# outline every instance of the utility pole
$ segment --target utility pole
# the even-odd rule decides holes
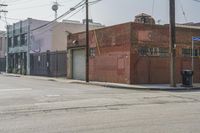
[[[8,72],[8,46],[9,45],[7,45],[6,46],[6,72]],[[0,20],[1,18],[1,13],[7,13],[9,11],[4,10],[0,10]],[[0,7],[7,7],[9,5],[4,4],[0,4]],[[8,28],[7,22],[6,20],[6,25],[7,27],[6,28],[8,32]],[[8,37],[7,38],[6,42],[7,40],[7,43],[8,44]],[[7,31],[7,36],[8,36],[8,33]]]
[[[88,16],[89,12],[88,9],[89,11],[88,7],[89,9],[88,5],[89,7],[88,0],[86,0],[86,82],[89,82],[89,14]]]
[[[170,18],[169,33],[169,39],[170,55],[170,83],[171,87],[176,87],[176,44],[175,46],[176,40],[176,35],[175,20],[175,0],[169,0],[170,12]]]

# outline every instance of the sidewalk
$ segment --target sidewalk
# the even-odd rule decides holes
[[[116,83],[102,82],[91,81],[88,83],[87,83],[84,81],[70,79],[62,78],[49,77],[37,76],[29,76],[25,75],[13,74],[1,73],[2,75],[9,76],[20,77],[34,79],[41,80],[54,81],[58,82],[80,84],[91,85],[107,87],[113,88],[126,89],[149,90],[167,91],[183,91],[196,90],[200,90],[200,83],[197,83],[193,84],[193,87],[182,87],[181,84],[178,84],[177,87],[170,87],[170,85],[168,84],[141,84],[137,85],[123,84]]]

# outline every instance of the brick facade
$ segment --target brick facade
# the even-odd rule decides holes
[[[131,23],[127,23],[118,25],[104,28],[93,31],[90,31],[90,80],[97,81],[111,82],[132,84],[149,83],[169,83],[170,79],[170,72],[169,65],[170,67],[169,57],[169,38],[168,40],[169,33],[168,26],[139,24],[130,22]],[[200,36],[200,29],[177,28],[177,44],[176,42],[177,50],[177,82],[181,82],[181,76],[180,71],[184,69],[191,69],[191,57],[187,56],[185,57],[182,53],[184,47],[188,51],[187,49],[191,48],[191,40],[192,36]],[[68,45],[68,49],[76,48],[81,47],[85,47],[85,33],[76,33],[78,34],[73,34],[68,37],[69,41]],[[195,71],[194,82],[200,82],[200,58],[195,56]],[[200,43],[196,42],[195,44],[196,49],[199,51],[198,56],[200,56]],[[72,43],[75,41],[76,39],[76,43]]]

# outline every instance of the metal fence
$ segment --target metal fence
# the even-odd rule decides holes
[[[0,72],[5,72],[6,70],[6,58],[0,58]]]
[[[31,64],[31,75],[46,76],[58,77],[62,77],[66,76],[67,72],[67,55],[66,51],[63,51],[49,52],[48,51],[44,53],[37,53],[31,54],[30,58]]]

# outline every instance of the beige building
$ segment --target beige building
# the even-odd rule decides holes
[[[67,36],[74,33],[81,32],[85,31],[86,27],[85,24],[78,21],[66,20],[62,21],[64,22],[56,22],[53,24],[37,31],[34,31],[31,36],[31,53],[39,53],[46,52],[48,49],[50,52],[57,51],[66,51],[67,49]],[[104,27],[104,26],[98,23],[90,23],[90,30],[96,29]]]

